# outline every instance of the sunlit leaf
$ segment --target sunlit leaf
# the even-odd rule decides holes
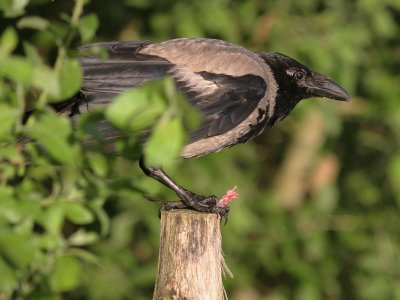
[[[62,292],[70,290],[78,286],[80,282],[81,269],[77,259],[71,256],[63,256],[57,259],[52,272],[49,279],[52,290],[59,292]]]
[[[18,281],[17,283],[17,278],[15,272],[11,266],[9,266],[0,256],[0,275],[1,273],[0,280],[0,291],[7,293],[11,293],[13,289],[17,288]]]
[[[106,112],[106,117],[111,123],[117,127],[122,128],[126,127],[130,121],[134,118],[135,114],[138,114],[142,108],[149,104],[146,93],[142,90],[138,89],[134,89],[126,92],[117,97],[109,106]]]
[[[65,211],[64,211],[62,207],[59,203],[55,203],[46,208],[42,214],[42,216],[39,221],[41,222],[41,223],[49,233],[56,235],[60,234],[62,226],[64,222]]]
[[[59,77],[55,71],[46,65],[40,64],[36,66],[35,65],[34,70],[33,79],[32,84],[36,87],[46,92],[51,96],[55,97],[59,97],[60,95],[61,90]]]
[[[0,57],[3,56],[10,54],[16,48],[18,41],[18,37],[16,32],[14,28],[10,27],[7,27],[2,34],[0,38]]]
[[[82,74],[80,66],[77,60],[66,60],[62,65],[59,77],[60,93],[54,98],[56,101],[62,99],[67,99],[75,95],[79,89],[81,82],[82,78]]]
[[[178,157],[183,146],[185,141],[185,134],[181,122],[175,118],[170,120],[159,122],[153,130],[153,131],[145,146],[145,152],[146,160],[149,165],[156,166],[163,166],[168,165],[172,162]]]
[[[80,259],[84,261],[85,262],[96,265],[101,266],[101,260],[99,256],[97,256],[91,252],[86,250],[82,248],[74,247],[70,247],[66,253],[66,254],[71,255]]]
[[[113,101],[106,111],[106,117],[112,124],[121,129],[132,131],[144,129],[154,123],[154,121],[158,118],[165,108],[163,101],[157,93],[150,93],[143,88],[134,89],[120,95]]]
[[[43,115],[35,122],[26,128],[26,134],[41,143],[53,158],[63,163],[72,164],[76,163],[76,151],[71,149],[71,146],[68,142],[68,138],[71,132],[71,124],[65,117],[59,116],[53,113],[47,113]]]
[[[99,236],[98,233],[85,231],[84,229],[80,229],[74,233],[68,238],[68,243],[69,241],[70,245],[77,246],[83,246],[92,244],[98,240]]]
[[[0,75],[4,76],[16,82],[19,82],[25,84],[29,84],[36,81],[34,78],[34,68],[25,58],[18,56],[11,56],[4,60],[0,60]]]
[[[92,203],[93,210],[95,214],[98,221],[100,222],[101,228],[100,232],[103,237],[109,233],[111,224],[110,223],[110,218],[106,211],[105,210],[102,205],[102,201],[98,201],[94,203]]]
[[[34,45],[28,42],[24,42],[23,45],[25,53],[27,58],[32,64],[36,65],[42,62],[40,61],[42,60],[38,51]]]
[[[94,14],[89,14],[80,19],[78,26],[78,29],[81,36],[82,42],[85,43],[89,42],[93,37],[99,25],[98,17]]]
[[[24,13],[25,9],[25,8],[29,2],[29,0],[4,0],[0,1],[0,7],[4,12],[5,16],[11,18],[16,17]]]
[[[105,156],[100,154],[96,152],[89,152],[91,153],[87,153],[87,157],[89,164],[91,167],[94,173],[99,176],[102,177],[106,176],[106,175],[108,171],[108,164]]]
[[[11,133],[11,130],[18,120],[19,122],[20,114],[19,110],[15,109],[3,104],[0,104],[0,121],[1,119],[0,126],[0,141],[8,139]]]
[[[39,16],[28,16],[21,18],[17,23],[17,27],[22,29],[25,28],[33,29],[38,30],[45,30],[49,25],[49,21]]]
[[[20,234],[16,232],[10,233],[0,233],[0,254],[4,257],[9,261],[19,268],[23,268],[28,266],[32,262],[35,257],[35,241],[33,235],[24,234]]]
[[[91,211],[81,204],[77,203],[71,203],[63,203],[63,207],[65,211],[66,215],[67,218],[72,222],[76,224],[86,224],[91,223],[94,219],[93,214]]]

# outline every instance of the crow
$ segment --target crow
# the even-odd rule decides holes
[[[301,100],[312,97],[324,97],[337,100],[346,101],[350,100],[349,94],[340,86],[325,76],[311,70],[299,62],[281,53],[253,52],[240,46],[222,40],[203,38],[180,38],[157,43],[146,41],[118,42],[106,42],[87,45],[79,48],[79,52],[86,53],[94,48],[103,48],[108,54],[105,59],[97,55],[83,54],[79,61],[83,70],[83,84],[79,96],[58,105],[59,112],[75,118],[94,107],[104,106],[111,102],[116,95],[130,88],[142,85],[149,81],[169,75],[173,78],[177,88],[185,94],[189,103],[202,113],[201,125],[190,134],[190,138],[181,155],[184,158],[198,157],[246,142],[284,119]],[[146,175],[152,177],[173,190],[179,197],[181,201],[168,204],[167,209],[184,207],[203,212],[212,212],[225,216],[230,208],[217,206],[217,197],[196,195],[177,184],[160,168],[147,167],[142,156],[140,166]]]

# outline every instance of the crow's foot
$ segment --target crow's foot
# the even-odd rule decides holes
[[[185,190],[182,194],[177,193],[180,198],[181,198],[182,202],[186,204],[190,208],[200,212],[216,213],[220,216],[224,218],[228,217],[229,211],[229,206],[222,206],[218,205],[219,201],[217,197],[213,195],[209,196],[204,196],[198,195],[189,191]]]
[[[161,209],[169,210],[186,208],[201,212],[216,213],[223,218],[227,218],[229,211],[229,207],[226,205],[219,205],[219,199],[215,196],[201,196],[191,192],[185,189],[173,181],[162,169],[158,168],[149,167],[145,165],[143,157],[142,157],[139,162],[140,167],[146,175],[158,181],[169,188],[173,190],[182,201],[166,202]],[[154,202],[163,203],[165,202],[159,201],[147,196],[146,198]]]
[[[217,205],[218,199],[214,196],[201,196],[188,191],[186,192],[191,194],[191,200],[186,199],[179,201],[164,201],[160,200],[148,195],[144,195],[146,199],[155,203],[162,204],[159,211],[159,217],[162,210],[169,211],[179,209],[191,209],[199,212],[216,213],[222,218],[225,219],[225,224],[229,213],[229,206],[221,206]],[[195,205],[191,206],[186,203],[190,203]],[[187,195],[184,196],[187,197]]]

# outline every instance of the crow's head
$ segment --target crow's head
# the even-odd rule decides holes
[[[324,97],[336,100],[347,101],[351,98],[346,91],[340,86],[325,76],[311,70],[307,67],[293,59],[285,55],[278,53],[266,53],[264,52],[259,54],[270,68],[272,72],[277,85],[277,92],[274,101],[273,109],[268,121],[268,126],[270,127],[279,122],[289,114],[300,100],[312,97]]]
[[[281,96],[289,97],[293,101],[297,102],[303,99],[314,97],[324,97],[337,100],[346,101],[350,99],[350,97],[346,91],[340,86],[328,78],[318,73],[311,70],[307,67],[295,60],[285,55],[278,53],[260,53],[260,55],[270,67],[273,73],[278,86],[278,94],[282,94]]]

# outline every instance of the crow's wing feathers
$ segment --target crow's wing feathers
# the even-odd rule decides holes
[[[108,59],[121,60],[125,60],[130,61],[133,57],[140,58],[139,51],[149,44],[153,43],[149,41],[139,41],[121,42],[115,41],[117,42],[101,42],[82,46],[78,48],[79,52],[88,56],[94,56],[92,55],[98,56],[102,54],[106,55]],[[106,54],[101,52],[105,50]]]
[[[107,42],[97,44],[89,45],[79,48],[81,52],[90,54],[90,50],[98,48],[107,50],[105,59],[98,56],[81,57],[80,61],[84,72],[84,81],[83,90],[90,92],[94,92],[119,93],[125,90],[145,83],[151,80],[165,76],[167,71],[172,67],[171,63],[164,59],[159,57],[147,55],[143,55],[137,52],[151,42]]]
[[[238,76],[214,73],[207,71],[192,71],[188,65],[183,66],[178,63],[172,63],[166,59],[153,53],[150,55],[139,52],[152,43],[146,42],[107,42],[81,47],[80,51],[85,52],[94,47],[105,48],[109,56],[104,59],[97,57],[84,57],[80,59],[84,74],[84,84],[82,90],[86,97],[85,101],[81,101],[80,108],[86,110],[91,107],[104,105],[112,101],[113,94],[122,92],[127,89],[137,86],[166,75],[171,75],[176,81],[177,87],[187,95],[189,102],[203,114],[203,119],[201,125],[190,137],[190,143],[201,139],[226,133],[246,119],[256,108],[260,100],[264,97],[267,87],[265,80],[259,76],[249,74]],[[183,55],[188,55],[184,47],[173,49],[174,53],[181,50]],[[200,55],[198,52],[193,55]],[[196,60],[196,56],[191,59]]]
[[[256,108],[259,102],[266,92],[266,83],[261,77],[253,75],[245,75],[236,77],[222,74],[215,74],[207,72],[199,72],[203,80],[212,81],[217,87],[212,93],[203,95],[194,93],[189,94],[189,101],[203,113],[203,120],[200,126],[195,132],[191,134],[190,143],[201,139],[226,133],[246,119]]]

